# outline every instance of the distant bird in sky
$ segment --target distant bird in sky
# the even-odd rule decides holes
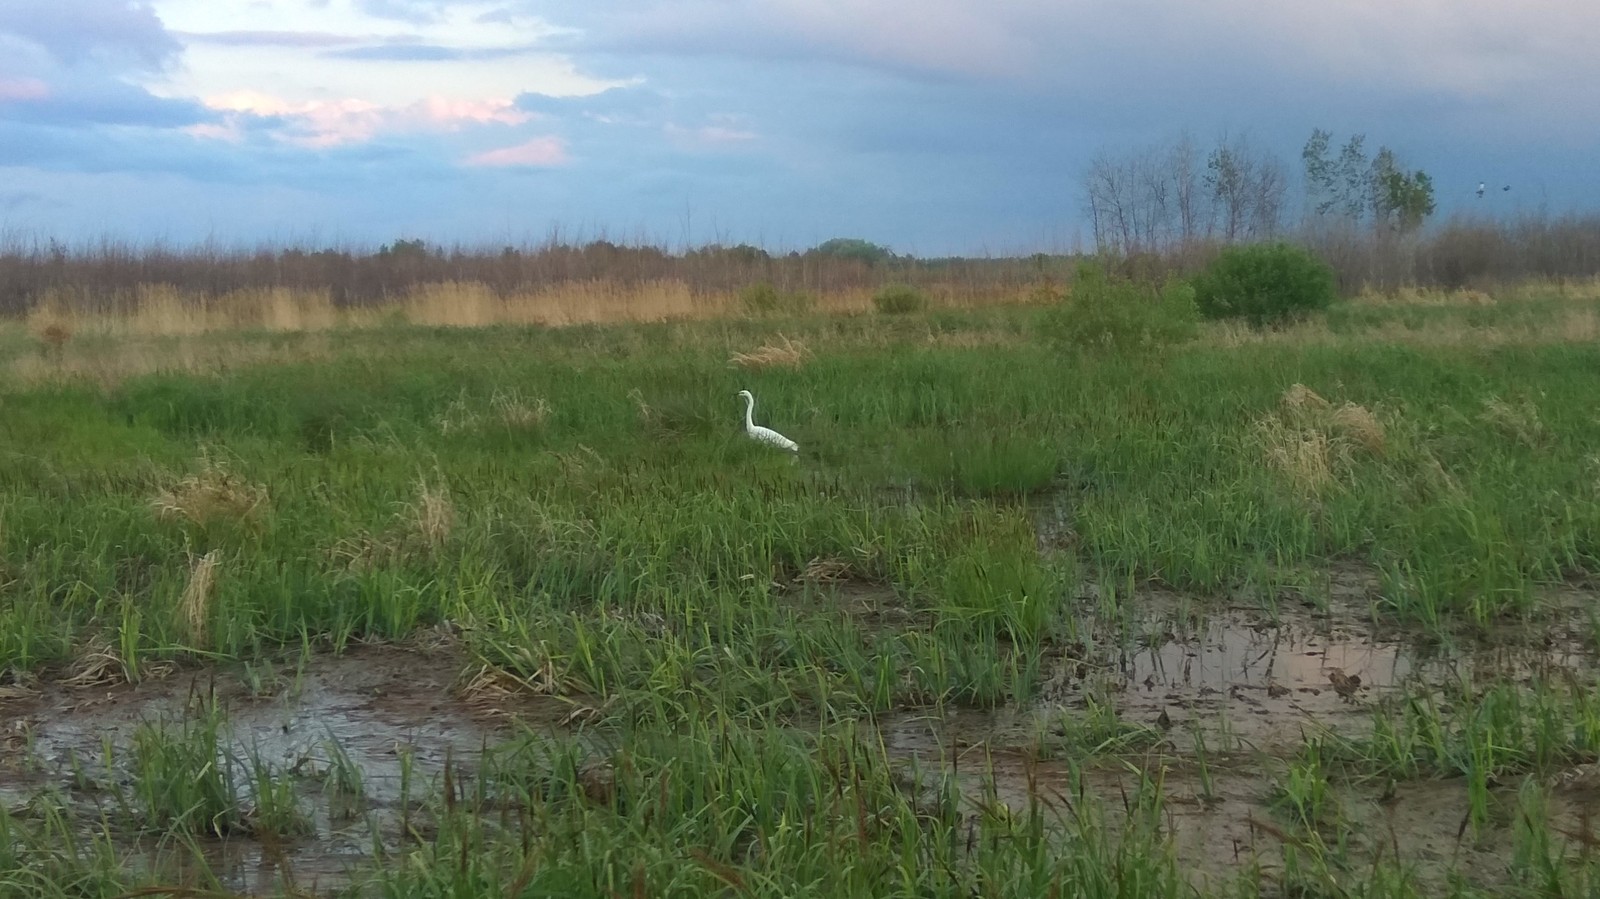
[[[1477,188],[1476,194],[1480,199],[1484,196],[1485,192],[1486,186],[1484,182],[1480,182]]]
[[[1508,192],[1512,189],[1510,185],[1507,185],[1502,188],[1502,190]]]
[[[753,410],[755,401],[752,393],[748,390],[741,390],[738,395],[746,401],[745,424],[745,431],[751,438],[769,445],[797,453],[799,448],[796,443],[773,430],[753,424]]]

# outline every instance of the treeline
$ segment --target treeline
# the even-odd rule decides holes
[[[1192,272],[1204,266],[1223,245],[1283,240],[1303,245],[1333,266],[1343,292],[1413,286],[1459,288],[1538,279],[1588,278],[1600,274],[1600,215],[1520,215],[1509,219],[1462,215],[1442,224],[1430,222],[1436,210],[1432,178],[1423,169],[1410,167],[1397,151],[1384,145],[1369,153],[1365,135],[1356,134],[1338,142],[1330,131],[1314,129],[1301,150],[1298,171],[1272,150],[1253,145],[1246,137],[1225,135],[1206,147],[1187,133],[1155,145],[1099,153],[1083,171],[1081,190],[1097,253],[1131,272]]]
[[[1484,288],[1536,279],[1574,279],[1600,276],[1600,213],[1498,219],[1461,217],[1424,228],[1394,229],[1347,217],[1323,217],[1289,228],[1271,218],[1271,177],[1264,186],[1258,166],[1239,196],[1258,198],[1187,220],[1180,201],[1176,233],[1157,229],[1163,239],[1102,247],[1100,252],[1041,254],[1026,257],[923,259],[901,256],[864,240],[833,240],[806,251],[774,254],[753,246],[709,246],[676,253],[657,247],[596,241],[494,249],[433,246],[405,239],[371,250],[288,247],[233,251],[204,246],[181,248],[104,243],[86,247],[14,239],[0,244],[0,315],[23,315],[46,299],[86,311],[111,311],[138,302],[141,290],[162,286],[187,297],[214,298],[241,291],[282,290],[324,293],[341,308],[378,305],[402,299],[421,286],[449,282],[477,284],[503,298],[562,289],[564,285],[601,282],[620,287],[663,282],[682,284],[695,295],[727,295],[764,283],[785,294],[827,295],[904,283],[930,293],[993,300],[1022,297],[1069,281],[1080,259],[1095,257],[1111,270],[1150,280],[1195,273],[1228,244],[1280,239],[1306,246],[1334,268],[1342,292],[1401,287]]]
[[[0,244],[0,314],[22,314],[48,296],[81,309],[110,309],[135,299],[139,289],[167,285],[186,295],[210,298],[247,290],[327,291],[336,306],[378,305],[402,298],[420,285],[449,282],[480,284],[502,297],[545,291],[578,282],[605,282],[622,287],[667,281],[685,284],[696,294],[730,293],[763,282],[787,293],[824,293],[877,288],[891,282],[991,294],[1023,291],[1038,280],[1043,256],[1024,259],[915,259],[860,239],[834,239],[804,252],[776,254],[749,245],[701,247],[678,253],[647,245],[623,245],[600,239],[578,245],[555,241],[541,245],[490,249],[432,246],[420,240],[398,240],[374,250],[290,247],[231,250],[205,246],[178,248],[105,242],[75,249],[56,241],[11,240]],[[1064,257],[1055,257],[1055,266],[1066,271]]]
[[[1085,169],[1082,186],[1086,212],[1098,251],[1121,256],[1168,252],[1188,246],[1273,240],[1289,232],[1312,233],[1326,231],[1367,232],[1373,240],[1415,234],[1435,211],[1432,181],[1425,171],[1408,169],[1394,150],[1382,146],[1369,157],[1363,135],[1354,135],[1336,149],[1331,132],[1315,129],[1301,151],[1303,202],[1292,196],[1290,167],[1273,151],[1253,145],[1246,137],[1221,137],[1207,150],[1186,132],[1166,143],[1114,153],[1102,150]]]

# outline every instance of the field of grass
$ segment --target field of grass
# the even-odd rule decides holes
[[[118,896],[145,887],[184,887],[176,895],[577,896],[1591,896],[1600,884],[1588,814],[1600,800],[1596,590],[1600,550],[1600,303],[1588,296],[1474,297],[1468,302],[1366,302],[1266,335],[1212,325],[1193,344],[1135,357],[1068,352],[1038,337],[1038,306],[645,323],[439,327],[376,319],[360,327],[167,333],[0,323],[0,896]],[[741,387],[757,396],[756,418],[800,443],[798,458],[754,443],[741,433]],[[357,690],[361,658],[379,648],[392,679]],[[401,736],[379,752],[369,735],[392,725]]]

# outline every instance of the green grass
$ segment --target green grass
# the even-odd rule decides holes
[[[509,745],[462,783],[406,783],[421,802],[409,841],[386,849],[372,887],[382,896],[1188,895],[1188,884],[1159,828],[1163,788],[1109,817],[1093,803],[971,815],[950,804],[982,797],[946,778],[908,789],[859,727],[873,716],[907,710],[1026,708],[1063,661],[1091,654],[1086,621],[1103,617],[1139,627],[1138,586],[1155,582],[1194,602],[1273,604],[1336,563],[1374,570],[1383,586],[1357,610],[1391,624],[1483,637],[1505,621],[1557,619],[1550,588],[1600,570],[1599,346],[1426,346],[1355,340],[1224,345],[1203,338],[1154,358],[1072,353],[1036,336],[1034,309],[783,320],[813,354],[802,367],[741,371],[726,360],[770,335],[771,322],[462,331],[403,328],[333,334],[336,352],[273,365],[0,386],[0,671],[48,674],[72,663],[92,639],[134,680],[161,663],[251,662],[287,649],[401,638],[446,621],[460,626],[469,655],[598,710],[586,720],[610,741],[614,777],[596,803],[578,738]],[[1339,774],[1468,778],[1476,822],[1489,822],[1488,784],[1594,755],[1587,693],[1496,684],[1444,708],[1419,695],[1381,712],[1375,737],[1321,742],[1280,780],[1281,819],[1310,832],[1340,820]],[[114,751],[126,815],[169,834],[306,834],[305,788],[265,763],[221,751],[222,718],[202,716],[175,729],[146,728]],[[60,895],[109,895],[162,877],[117,863],[108,820],[88,829],[61,816],[23,819],[0,808],[0,894],[71,874]],[[1161,732],[1118,716],[1113,697],[1097,697],[1045,740],[1049,754],[1076,763],[1155,750]],[[1593,875],[1549,861],[1562,851],[1529,831],[1517,862],[1549,883],[1594,884]],[[798,460],[743,437],[739,388],[755,392],[759,420],[801,443]],[[1427,894],[1404,870],[1385,864],[1362,870],[1364,896]],[[1323,895],[1340,849],[1300,850],[1291,879]],[[846,609],[834,586],[804,579],[824,563],[895,616]],[[321,788],[360,803],[363,773],[336,752]],[[1332,407],[1296,413],[1282,399],[1294,383],[1310,387]],[[1351,430],[1345,402],[1370,411],[1380,437]],[[1377,324],[1337,310],[1326,325],[1344,333]],[[296,336],[237,335],[206,340],[307,342]],[[197,562],[211,552],[215,577],[197,586]],[[34,352],[21,340],[0,340],[0,354]]]
[[[244,657],[301,635],[394,637],[450,616],[503,624],[505,604],[575,624],[607,605],[680,617],[689,605],[739,609],[716,623],[745,633],[781,629],[785,610],[764,588],[820,556],[847,556],[931,613],[948,613],[970,601],[958,584],[975,563],[1020,585],[1049,583],[1032,551],[1027,495],[1069,508],[1089,573],[1158,580],[1180,589],[1217,594],[1260,572],[1354,556],[1391,574],[1385,602],[1398,617],[1431,622],[1458,615],[1479,623],[1531,610],[1536,587],[1594,567],[1600,511],[1589,449],[1600,436],[1600,423],[1583,411],[1600,380],[1590,346],[1427,351],[1394,347],[1191,349],[1159,367],[1065,357],[1032,345],[944,350],[907,345],[826,353],[801,371],[737,374],[701,346],[718,338],[665,327],[570,335],[518,331],[350,336],[348,341],[386,340],[383,353],[204,377],[150,374],[104,391],[80,384],[8,389],[0,476],[8,602],[0,613],[0,667],[34,668],[67,658],[74,642],[101,631],[151,657],[199,649]],[[1293,382],[1382,411],[1392,440],[1388,456],[1353,461],[1322,494],[1308,498],[1268,464],[1256,424]],[[150,502],[162,488],[200,470],[206,452],[267,497],[250,519],[160,520]],[[174,617],[188,555],[221,553],[210,646],[185,647]],[[809,449],[793,466],[745,440],[735,427],[739,386],[755,389],[763,417]],[[408,540],[402,518],[422,480],[449,494],[456,518],[438,546]],[[1038,636],[1052,617],[1043,610],[1026,623],[940,614],[952,636]],[[1496,397],[1519,397],[1541,426],[1535,442],[1516,439],[1484,407]],[[549,404],[537,429],[501,420],[490,399],[509,390]],[[376,565],[341,565],[339,549],[368,534]],[[463,405],[474,412],[464,427],[438,423]],[[642,416],[631,390],[672,424]]]

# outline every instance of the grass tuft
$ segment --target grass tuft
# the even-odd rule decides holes
[[[200,471],[185,477],[159,493],[151,501],[157,517],[163,521],[186,520],[203,527],[214,522],[242,522],[254,517],[269,503],[266,487],[249,483],[228,470],[224,463],[207,455],[202,457]]]
[[[763,345],[748,353],[734,352],[729,361],[731,365],[748,370],[755,370],[778,367],[783,368],[799,368],[813,355],[803,342],[795,341],[779,333],[777,342]]]
[[[220,558],[218,550],[214,549],[192,561],[188,580],[179,601],[179,615],[191,644],[199,648],[207,644],[208,624],[215,592],[216,571]]]

